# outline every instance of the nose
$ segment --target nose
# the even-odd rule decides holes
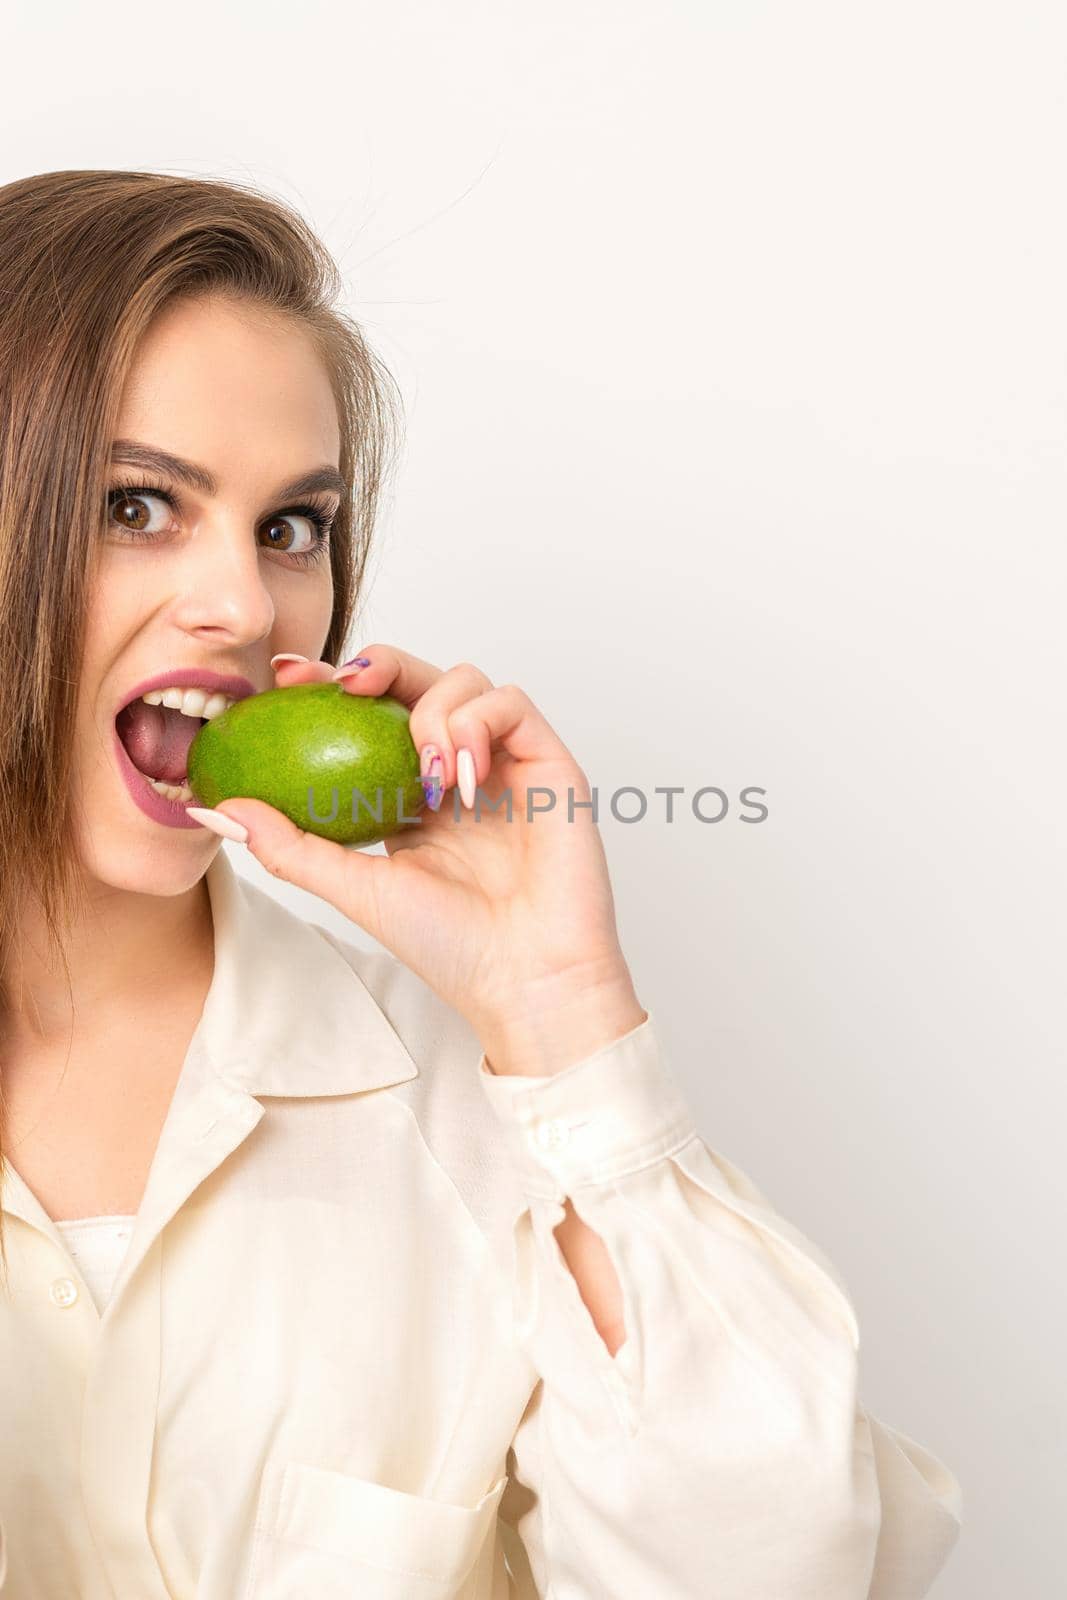
[[[176,616],[179,626],[198,639],[226,646],[248,646],[270,635],[275,619],[274,599],[266,581],[261,548],[256,541],[251,521],[232,513],[217,512],[201,521],[194,537],[186,544]]]

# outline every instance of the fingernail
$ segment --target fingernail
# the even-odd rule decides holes
[[[206,808],[186,806],[185,813],[206,828],[222,837],[241,843],[248,843],[248,831],[245,827],[225,814]]]
[[[310,659],[304,655],[289,653],[280,653],[273,656],[270,661],[270,666],[273,671],[279,662],[292,662],[305,663]]]
[[[433,811],[439,810],[443,797],[443,760],[436,746],[428,744],[420,751],[420,770],[422,784],[428,808]]]
[[[468,748],[461,748],[457,754],[457,781],[462,803],[470,810],[473,806],[475,797],[476,781],[475,765],[472,753]]]
[[[362,656],[358,656],[344,663],[333,672],[333,681],[353,676],[360,671],[372,665],[370,659]]]

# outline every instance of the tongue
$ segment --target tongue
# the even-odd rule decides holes
[[[174,709],[137,700],[122,710],[116,720],[117,731],[132,762],[141,772],[150,778],[177,785],[186,775],[188,750],[201,725],[199,721]]]

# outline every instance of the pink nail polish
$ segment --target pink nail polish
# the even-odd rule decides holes
[[[462,803],[468,809],[473,809],[476,786],[476,772],[472,752],[465,747],[457,752],[457,779]]]
[[[280,653],[273,656],[270,661],[270,665],[272,670],[276,669],[277,664],[283,662],[293,662],[304,663],[308,662],[309,658],[303,655],[291,653]]]
[[[185,812],[204,827],[222,837],[241,843],[248,843],[248,829],[226,815],[208,808],[186,806]]]

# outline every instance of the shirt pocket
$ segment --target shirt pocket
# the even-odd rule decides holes
[[[496,1510],[509,1478],[504,1474],[472,1508],[402,1492],[362,1478],[300,1462],[285,1462],[276,1491],[257,1522],[246,1600],[432,1600],[479,1600],[468,1581],[488,1538],[495,1539]]]

